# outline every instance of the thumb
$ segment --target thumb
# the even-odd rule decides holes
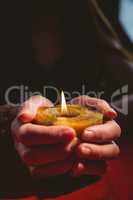
[[[49,100],[46,98],[42,96],[36,95],[37,96],[33,96],[28,99],[28,100],[23,103],[20,109],[19,113],[17,117],[20,121],[24,123],[29,122],[31,122],[35,116],[38,109],[38,108],[42,106],[51,107],[53,106],[53,103]]]
[[[117,116],[117,114],[115,110],[110,107],[110,106],[105,100],[92,97],[83,95],[84,96],[75,97],[77,98],[72,99],[70,103],[75,104],[79,104],[85,106],[90,106],[95,108],[100,111],[104,115],[110,118],[111,119],[115,119]]]

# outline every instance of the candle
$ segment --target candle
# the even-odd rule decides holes
[[[63,90],[61,93],[61,114],[64,115],[68,113],[67,105],[66,102]]]
[[[66,104],[64,93],[62,91],[61,96],[61,105],[57,105],[54,107],[49,108],[47,107],[40,107],[38,110],[34,120],[35,123],[42,125],[50,126],[51,125],[61,125],[68,126],[74,128],[77,134],[79,134],[86,128],[93,125],[102,124],[103,122],[103,114],[95,110],[90,107],[80,105],[72,104]]]

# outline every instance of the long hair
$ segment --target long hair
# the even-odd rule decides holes
[[[88,0],[88,3],[90,11],[93,17],[93,22],[95,23],[96,29],[98,33],[101,38],[104,38],[104,42],[105,40],[107,44],[111,46],[111,45],[119,51],[124,58],[130,60],[128,61],[133,61],[133,53],[132,53],[124,46],[123,45],[117,33],[112,25],[108,19],[105,15],[101,8],[100,8],[98,0]]]

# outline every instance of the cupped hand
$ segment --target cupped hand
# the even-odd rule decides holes
[[[45,98],[40,96],[33,96],[22,105],[19,114],[13,122],[11,128],[14,141],[17,152],[28,168],[31,174],[32,175],[41,178],[46,177],[53,176],[65,173],[71,169],[73,165],[73,157],[72,155],[74,147],[77,145],[78,140],[75,136],[75,131],[71,128],[63,126],[44,126],[33,124],[32,122],[36,114],[38,107],[45,106],[49,107],[53,106],[52,102]]]
[[[33,124],[32,122],[34,118],[39,107],[44,106],[49,107],[53,106],[52,102],[45,98],[40,96],[33,96],[21,106],[21,110],[16,118],[13,122],[11,127],[15,145],[17,151],[21,158],[25,163],[32,175],[40,178],[58,175],[63,174],[67,172],[74,176],[80,176],[85,174],[94,175],[100,175],[104,173],[106,168],[105,160],[107,160],[118,156],[119,152],[119,148],[113,140],[117,139],[120,135],[121,131],[119,125],[113,120],[117,115],[116,113],[105,101],[85,96],[79,97],[72,100],[72,103],[95,106],[98,109],[111,119],[104,124],[90,127],[89,127],[81,134],[81,138],[80,144],[75,132],[72,128],[64,126],[44,126]]]
[[[106,169],[106,165],[104,161],[115,158],[119,155],[120,151],[119,146],[113,141],[120,137],[121,133],[121,129],[114,119],[117,117],[117,113],[112,109],[106,101],[99,99],[86,96],[81,96],[76,98],[75,98],[70,102],[73,104],[77,104],[91,106],[95,107],[106,116],[110,119],[111,120],[109,120],[103,124],[90,127],[86,128],[82,134],[81,135],[81,142],[77,147],[76,151],[77,157],[79,160],[74,167],[72,171],[72,174],[76,176],[83,174],[99,174],[99,175]]]

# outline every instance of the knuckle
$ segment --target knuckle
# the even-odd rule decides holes
[[[99,99],[97,99],[95,105],[96,103],[96,108],[102,107],[101,106],[102,103],[103,105],[103,100]]]
[[[121,128],[116,122],[117,132],[117,137],[120,137],[122,132]]]
[[[30,124],[27,123],[27,124],[21,126],[18,131],[19,132],[18,137],[19,141],[23,143],[23,141],[24,143],[26,139],[28,134],[30,131]]]
[[[84,95],[77,97],[77,100],[79,104],[85,105],[88,98],[88,96],[87,95]]]
[[[77,148],[77,152],[78,156],[83,157],[85,156],[87,158],[91,155],[93,155],[93,149],[91,148],[92,147],[87,144],[80,144]]]
[[[11,133],[12,138],[16,141],[19,141],[20,129],[20,123],[19,125],[17,119],[14,119],[13,122],[12,122],[10,127]]]
[[[103,138],[103,139],[114,140],[115,140],[121,136],[121,129],[119,125],[114,121],[113,120],[110,124],[110,128],[106,130],[106,135],[105,133],[101,133]]]
[[[115,158],[120,154],[120,150],[119,146],[115,143],[113,143],[112,150],[110,153],[110,158]]]
[[[40,95],[35,95],[33,96],[32,96],[28,99],[31,100],[35,100],[42,99],[44,97]]]
[[[103,104],[107,104],[107,102],[103,99],[99,99],[99,103],[100,102]]]
[[[100,104],[107,104],[107,102],[105,100],[101,99],[97,99],[97,103]]]
[[[121,131],[122,133],[121,128],[118,123],[113,120],[115,130],[114,133],[115,134],[114,137],[115,138],[117,139],[118,138],[121,136]]]
[[[23,124],[24,132],[25,133],[31,132],[30,131],[30,124],[28,123],[24,125]]]
[[[120,149],[118,145],[115,145],[114,149],[115,147],[114,152],[114,156],[117,157],[120,153]]]
[[[31,97],[30,97],[28,101],[27,100],[28,105],[32,105],[31,106],[38,104],[39,102],[40,104],[44,102],[44,99],[46,102],[45,98],[40,95],[36,95]]]
[[[100,153],[96,152],[100,155],[98,155],[99,159],[106,159],[104,160],[108,159],[106,160],[111,159],[118,157],[119,153],[120,155],[120,150],[117,144],[114,143],[111,149],[106,152],[101,150],[101,151],[98,152]]]

